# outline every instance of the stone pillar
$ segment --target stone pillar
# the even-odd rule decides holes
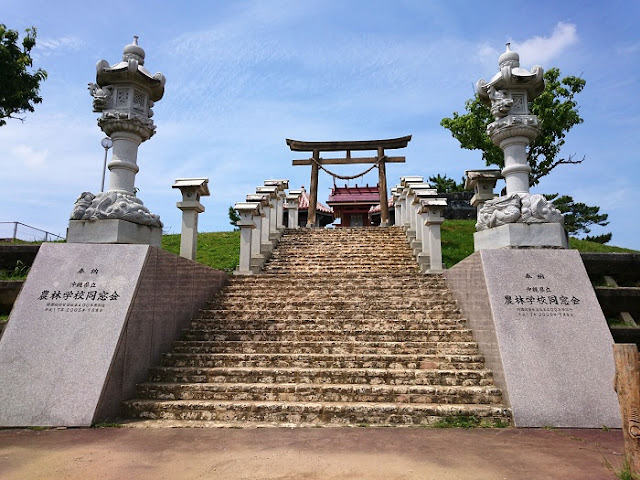
[[[269,215],[269,237],[270,241],[274,242],[274,247],[280,237],[281,233],[277,228],[277,212],[278,186],[263,186],[261,187],[256,187],[256,193],[264,193],[269,194],[270,207],[271,207]]]
[[[495,195],[493,191],[496,185],[498,179],[504,178],[502,177],[500,170],[495,169],[488,169],[484,170],[469,170],[465,171],[465,189],[474,191],[474,196],[470,199],[470,204],[478,210],[476,211],[480,211],[486,201],[495,199]]]
[[[182,220],[180,256],[194,261],[196,257],[198,234],[198,214],[204,212],[205,208],[199,201],[201,196],[209,196],[210,194],[208,187],[208,178],[184,178],[182,179],[177,179],[172,187],[180,189],[183,197],[182,202],[177,202],[176,207],[183,211]]]
[[[76,201],[71,215],[67,237],[68,243],[126,243],[160,245],[163,225],[158,215],[152,214],[135,195],[135,177],[139,170],[137,159],[139,145],[153,136],[156,128],[152,119],[153,111],[150,107],[162,98],[164,93],[165,77],[159,73],[153,75],[144,67],[145,53],[134,36],[133,43],[124,47],[122,61],[110,66],[107,61],[101,60],[97,65],[96,83],[89,83],[90,93],[93,97],[93,111],[102,114],[98,121],[99,128],[113,141],[112,160],[108,164],[109,172],[109,190],[100,193],[83,192]]]
[[[256,202],[260,203],[260,207],[261,215],[259,232],[255,232],[260,239],[260,248],[252,254],[256,259],[256,263],[262,266],[272,253],[274,246],[273,242],[269,239],[270,225],[270,219],[272,210],[270,200],[270,195],[266,193],[262,194],[251,194],[246,196],[246,202]]]
[[[255,228],[255,224],[253,218],[259,216],[260,212],[260,208],[258,203],[247,202],[235,203],[234,209],[238,212],[240,219],[237,224],[241,231],[240,254],[240,258],[239,265],[233,274],[242,275],[252,274],[251,265],[251,258],[252,232]]]
[[[381,213],[381,221],[380,226],[383,227],[389,226],[389,214],[388,199],[387,188],[386,169],[384,149],[382,148],[378,148],[377,156],[378,160],[379,182],[379,189]]]
[[[272,179],[264,181],[264,186],[277,186],[278,188],[277,196],[276,221],[276,229],[281,233],[285,228],[283,220],[284,206],[286,195],[284,191],[289,188],[289,181],[284,179]]]
[[[311,166],[312,167],[311,172],[308,213],[307,220],[307,227],[316,227],[317,194],[318,190],[318,180],[319,168],[318,163],[320,159],[318,150],[313,150],[313,160]]]
[[[423,250],[424,242],[428,242],[428,238],[423,235],[423,229],[421,213],[421,202],[424,200],[431,199],[437,197],[437,190],[430,188],[415,188],[419,185],[427,185],[425,184],[412,184],[411,189],[413,192],[412,211],[415,212],[414,215],[416,238],[411,244],[411,246],[415,256],[418,257]]]
[[[290,190],[288,195],[286,197],[287,206],[288,214],[288,229],[298,229],[298,210],[300,198],[302,192],[299,190]]]
[[[426,214],[426,218],[424,224],[429,228],[424,232],[427,239],[429,260],[429,268],[423,273],[441,273],[443,270],[441,244],[441,237],[440,226],[444,220],[442,213],[447,204],[446,198],[436,198],[435,199],[423,200],[421,204],[421,211]]]
[[[431,186],[427,183],[410,182],[406,184],[406,195],[407,199],[406,201],[408,217],[407,222],[407,237],[412,249],[419,250],[420,246],[416,240],[417,234],[417,218],[416,220],[417,211],[416,196],[417,192],[424,190],[431,190]]]
[[[393,200],[394,208],[394,221],[393,226],[400,226],[401,207],[399,199],[400,195],[398,192],[398,186],[394,186],[391,190]]]

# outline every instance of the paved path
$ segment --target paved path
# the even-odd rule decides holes
[[[489,480],[512,479],[569,479],[591,480],[615,479],[614,473],[604,465],[607,461],[616,469],[620,467],[623,443],[621,430],[469,429],[385,428],[264,428],[260,429],[104,428],[35,431],[22,429],[0,430],[0,478],[4,480],[23,479],[69,480],[114,479],[156,480],[167,479],[380,479]]]

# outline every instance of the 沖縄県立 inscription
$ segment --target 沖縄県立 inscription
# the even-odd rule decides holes
[[[88,268],[80,267],[62,287],[53,286],[43,289],[37,297],[38,302],[42,305],[45,312],[86,313],[102,313],[109,303],[118,301],[121,295],[115,288],[110,288],[108,280],[104,280],[104,274],[101,278],[99,268]],[[65,279],[57,278],[63,281]]]
[[[549,273],[537,272],[526,272],[521,275],[521,284],[504,294],[504,305],[512,307],[519,317],[574,317],[574,307],[580,304],[580,298],[570,291],[570,287],[564,285],[558,286],[558,282],[553,282]]]

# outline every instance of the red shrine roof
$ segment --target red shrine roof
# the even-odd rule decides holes
[[[302,192],[299,202],[298,211],[302,210],[306,211],[309,207],[309,196],[303,185],[300,189]],[[332,214],[333,212],[332,208],[328,207],[317,200],[316,205],[316,211],[325,213]]]
[[[342,187],[334,187],[330,195],[327,203],[332,204],[375,204],[379,203],[380,199],[378,186],[358,186],[357,184],[353,187],[346,186]]]
[[[372,214],[381,213],[381,209],[380,204],[376,204],[378,205],[371,206],[370,210],[369,208],[369,213]],[[394,207],[394,204],[393,197],[389,197],[388,202],[388,206],[390,209]]]

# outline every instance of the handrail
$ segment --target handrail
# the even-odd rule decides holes
[[[18,225],[21,225],[30,229],[35,230],[41,232],[45,234],[44,239],[45,242],[52,240],[56,240],[48,237],[56,237],[56,239],[64,240],[65,238],[56,234],[25,224],[21,222],[13,221],[0,221],[0,224],[14,224],[13,233],[11,240],[13,241],[17,240],[18,229]]]

